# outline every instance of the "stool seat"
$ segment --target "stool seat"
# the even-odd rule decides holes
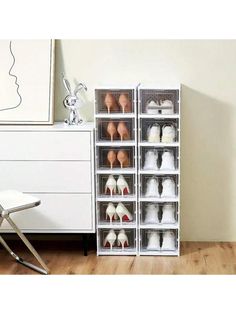
[[[11,213],[34,207],[39,205],[41,201],[37,198],[31,195],[26,194],[15,190],[3,190],[5,191],[0,191],[0,206],[1,206],[3,210],[7,210],[10,214]],[[1,214],[1,209],[0,212]]]

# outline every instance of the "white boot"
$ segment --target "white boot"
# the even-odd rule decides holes
[[[176,135],[176,130],[174,126],[172,125],[164,125],[162,128],[162,142],[165,143],[173,143],[175,141]]]
[[[176,248],[175,241],[176,243],[175,235],[173,231],[165,231],[163,235],[163,240],[161,249],[164,250],[175,250]]]
[[[160,237],[158,232],[156,231],[150,231],[150,233],[148,235],[148,241],[147,250],[160,250]]]
[[[166,107],[165,109],[161,109],[161,113],[164,114],[174,114],[174,106],[172,101],[170,100],[160,100],[160,104],[162,107]]]
[[[175,166],[174,155],[172,151],[164,151],[162,155],[162,160],[160,170],[175,170]]]
[[[158,170],[157,164],[158,156],[157,152],[153,150],[150,150],[145,153],[145,160],[143,169],[146,170]]]
[[[147,224],[158,224],[159,222],[158,215],[159,211],[159,207],[158,204],[147,204],[147,206],[145,208],[145,216],[144,223]]]
[[[146,190],[145,197],[160,197],[159,189],[159,185],[158,178],[154,177],[150,178],[149,178],[147,182],[147,186]]]
[[[155,143],[159,143],[160,141],[160,125],[158,124],[154,124],[150,126],[147,131],[147,141],[150,142]]]
[[[160,109],[160,108],[159,104],[152,100],[151,101],[147,103],[146,108],[146,113],[149,114],[158,114]]]
[[[161,223],[166,224],[164,223],[169,224],[174,224],[176,222],[175,213],[175,208],[174,204],[164,204],[163,208],[162,209],[162,216]]]
[[[175,197],[176,195],[176,190],[175,181],[171,178],[164,178],[162,181],[162,191],[161,196],[162,198],[169,197]]]

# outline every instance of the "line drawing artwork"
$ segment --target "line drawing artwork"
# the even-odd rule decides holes
[[[18,104],[12,107],[9,107],[1,109],[0,110],[1,111],[11,110],[16,108],[20,106],[22,103],[22,97],[19,91],[20,85],[18,83],[18,78],[13,72],[12,74],[12,70],[14,66],[16,61],[12,48],[12,41],[10,41],[9,46],[9,50],[11,55],[13,59],[13,62],[8,72],[9,76],[14,77],[15,79],[15,84],[17,87],[16,91],[19,97],[19,101]]]

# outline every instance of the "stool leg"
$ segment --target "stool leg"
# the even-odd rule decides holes
[[[34,256],[39,263],[43,268],[43,269],[40,268],[26,261],[19,257],[13,252],[12,251],[3,239],[0,239],[0,241],[7,250],[17,261],[18,262],[30,268],[43,274],[47,274],[49,273],[49,269],[48,268],[40,256],[28,240],[25,236],[15,224],[9,216],[7,216],[3,218],[5,218],[14,230],[24,243],[30,251]]]

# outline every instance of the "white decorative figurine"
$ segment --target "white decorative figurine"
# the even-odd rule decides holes
[[[69,109],[69,118],[65,119],[65,123],[69,125],[77,125],[82,123],[83,121],[79,113],[79,108],[83,105],[83,101],[79,98],[78,93],[82,88],[83,89],[87,92],[87,87],[82,83],[78,83],[75,88],[73,93],[69,81],[63,76],[63,81],[65,88],[69,94],[65,98],[63,102],[64,106],[68,109]]]

